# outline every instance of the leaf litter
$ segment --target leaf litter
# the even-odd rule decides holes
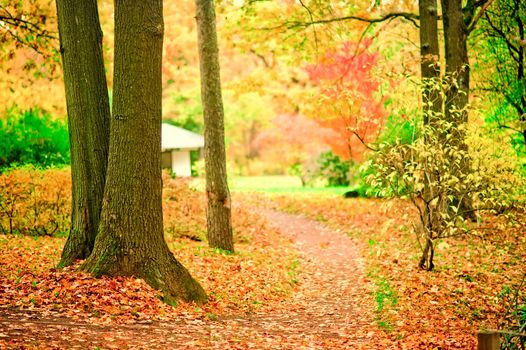
[[[270,199],[263,196],[237,196],[234,209],[236,245],[236,254],[210,250],[203,241],[205,200],[202,193],[189,189],[188,184],[167,180],[164,201],[166,238],[175,255],[203,285],[209,294],[210,302],[204,306],[183,303],[173,306],[162,303],[159,293],[140,280],[132,277],[96,278],[77,270],[78,265],[59,270],[55,269],[65,239],[53,237],[0,236],[0,348],[167,348],[196,349],[465,349],[475,347],[475,333],[479,328],[492,325],[503,308],[495,301],[501,285],[510,281],[526,263],[523,250],[512,250],[525,243],[523,237],[503,230],[483,245],[468,239],[452,239],[439,244],[437,260],[440,264],[434,273],[424,273],[416,269],[417,250],[408,225],[412,214],[402,202],[386,209],[378,200],[275,196]]]

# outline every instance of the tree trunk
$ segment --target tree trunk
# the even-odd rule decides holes
[[[442,101],[439,87],[441,74],[440,69],[438,31],[437,0],[419,0],[420,29],[420,44],[421,66],[421,76],[423,88],[423,101],[424,123],[426,124],[430,121],[438,116],[442,111]]]
[[[63,250],[60,265],[65,266],[72,264],[75,260],[87,258],[92,251],[99,223],[106,173],[109,142],[109,121],[110,116],[107,87],[102,52],[102,34],[95,0],[78,1],[66,0],[56,0],[57,10],[67,106],[70,144],[71,151],[72,195],[72,222],[69,236]]]
[[[419,0],[420,31],[419,29],[420,40],[421,72],[422,96],[422,102],[423,121],[424,125],[437,126],[437,122],[443,117],[442,111],[443,109],[442,102],[440,59],[438,32],[437,0]],[[426,203],[430,202],[433,196],[431,189],[435,187],[436,175],[432,172],[428,172],[424,178],[424,185],[423,198]],[[426,139],[426,144],[430,142],[429,137],[425,135]]]
[[[516,109],[519,116],[519,119],[523,128],[522,133],[524,145],[526,146],[526,80],[525,71],[526,61],[525,48],[526,46],[522,45],[518,45],[517,49],[518,53],[517,58],[517,81],[522,85],[524,93],[520,96],[520,101],[517,105]],[[518,38],[523,44],[525,40],[525,24],[521,16],[524,12],[525,7],[521,7],[520,0],[514,0],[514,6],[515,14],[514,18],[517,25],[518,34]]]
[[[470,71],[467,47],[467,42],[468,34],[462,10],[461,0],[442,0],[446,66],[446,78],[450,86],[446,92],[445,111],[445,115],[448,120],[456,124],[467,122],[468,115],[465,110],[469,97]],[[462,111],[459,115],[455,110]]]
[[[427,238],[426,241],[419,263],[420,268],[428,271],[432,271],[434,267],[433,259],[434,257],[434,250],[433,243],[431,239]]]
[[[458,126],[468,121],[468,114],[466,109],[469,99],[470,70],[467,47],[468,32],[462,9],[462,0],[442,0],[446,65],[446,81],[448,85],[444,107],[444,114],[447,121],[451,122],[454,126],[454,134],[451,140],[458,148],[459,152],[467,153],[468,149],[465,140],[465,133]],[[453,199],[451,205],[459,208],[458,213],[464,218],[468,218],[472,220],[476,220],[476,215],[473,209],[473,202],[469,196],[466,196],[461,200],[457,198]],[[466,156],[462,156],[458,171],[465,174],[470,173],[469,169],[471,165]]]
[[[179,299],[206,302],[205,292],[189,273],[174,257],[164,240],[162,216],[161,151],[161,71],[163,30],[162,0],[129,1],[115,0],[115,51],[114,94],[108,169],[99,231],[93,251],[81,268],[97,276],[106,275],[135,276],[143,279],[154,288],[161,290],[167,302]]]
[[[196,0],[196,16],[198,28],[198,40],[201,76],[201,91],[203,107],[205,130],[204,134],[205,140],[205,155],[206,187],[208,204],[207,209],[207,235],[210,246],[230,251],[234,250],[231,216],[231,200],[227,181],[224,133],[224,115],[221,91],[220,73],[214,5],[213,0]]]

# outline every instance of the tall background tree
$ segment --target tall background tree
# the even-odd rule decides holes
[[[70,233],[62,254],[60,265],[70,265],[77,259],[86,259],[92,251],[99,224],[105,181],[109,145],[110,117],[109,102],[102,51],[102,33],[99,21],[97,1],[89,0],[79,3],[69,0],[56,0],[60,40],[60,50],[62,57],[67,106],[71,159],[72,189],[72,221]]]
[[[454,125],[451,129],[453,136],[449,141],[457,144],[462,152],[468,152],[465,141],[465,133],[458,126],[468,122],[468,109],[470,90],[470,76],[471,68],[468,53],[468,37],[479,20],[493,0],[482,0],[477,2],[469,0],[464,8],[461,0],[441,0],[442,10],[442,17],[444,33],[445,61],[446,65],[444,78],[446,85],[443,118]],[[458,207],[463,217],[468,217],[475,221],[476,217],[471,198],[467,196],[460,198],[454,198],[451,203],[454,208],[460,201],[460,207]],[[468,171],[471,165],[464,154],[458,164],[459,172]],[[458,163],[453,163],[456,167]]]
[[[423,88],[423,98],[424,122],[427,122],[432,117],[442,111],[442,100],[440,92],[436,86],[441,76],[440,65],[440,55],[438,29],[438,7],[437,0],[419,0],[419,7],[420,27],[419,31],[420,47],[421,71],[421,76]]]
[[[234,250],[231,216],[231,199],[227,182],[224,128],[224,114],[222,98],[218,49],[214,4],[213,0],[196,0],[196,16],[198,28],[198,41],[201,76],[201,90],[205,129],[205,160],[207,205],[207,233],[210,246],[230,251]]]
[[[495,124],[498,128],[507,130],[512,132],[514,142],[522,153],[526,153],[526,19],[526,2],[518,0],[495,0],[491,7],[486,11],[485,15],[481,20],[480,27],[477,31],[476,41],[481,63],[481,81],[480,88],[489,93],[496,99],[497,103],[492,98],[492,104],[488,107],[491,112],[489,121]]]
[[[464,109],[467,105],[469,98],[470,69],[468,57],[467,40],[467,26],[464,19],[461,0],[442,0],[442,18],[444,30],[445,59],[446,65],[446,79],[448,84],[446,89],[445,110],[444,110],[446,119],[456,123],[462,123],[467,121],[467,113]],[[455,110],[460,110],[462,113],[455,113]]]
[[[113,112],[110,128],[110,143],[107,176],[100,225],[93,252],[81,267],[97,276],[106,275],[120,275],[141,277],[153,287],[162,291],[166,301],[181,299],[203,302],[207,299],[203,289],[174,257],[164,239],[162,215],[161,152],[161,138],[162,86],[161,73],[164,26],[162,0],[152,0],[130,3],[123,0],[115,0],[115,44]]]

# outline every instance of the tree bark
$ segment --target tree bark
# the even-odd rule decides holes
[[[442,0],[446,65],[446,78],[449,84],[449,87],[446,93],[445,108],[445,115],[447,119],[455,124],[458,124],[467,122],[468,115],[465,109],[468,103],[469,97],[470,71],[468,56],[467,43],[468,34],[466,25],[464,19],[461,0]],[[461,111],[461,113],[455,113],[455,111]]]
[[[99,231],[93,251],[81,268],[97,276],[106,275],[135,276],[143,279],[154,288],[161,290],[167,303],[179,299],[189,301],[206,302],[206,294],[202,288],[176,259],[170,251],[163,237],[161,166],[161,72],[163,29],[162,0],[129,1],[115,0],[115,49],[114,94],[108,169]]]
[[[468,121],[468,116],[467,107],[469,100],[470,71],[467,46],[468,32],[462,9],[462,0],[442,0],[446,67],[446,74],[445,78],[448,85],[445,96],[444,111],[445,120],[452,123],[454,132],[450,142],[453,142],[458,148],[459,152],[463,152],[467,153],[468,148],[465,142],[465,133],[458,126]],[[476,215],[473,209],[473,201],[467,196],[461,200],[457,198],[452,201],[452,206],[458,206],[458,212],[462,217],[476,220]],[[467,174],[471,165],[467,157],[463,156],[457,170],[461,173]],[[460,205],[457,204],[461,201]]]
[[[419,266],[420,268],[428,271],[432,271],[434,267],[433,259],[434,257],[434,249],[432,240],[430,238],[426,238],[426,242],[420,259],[419,262]]]
[[[102,34],[98,14],[96,0],[77,1],[67,0],[56,0],[60,41],[60,48],[63,64],[71,153],[72,195],[72,222],[69,236],[63,250],[59,266],[71,265],[75,260],[87,258],[92,251],[99,223],[105,181],[109,143],[109,127],[110,115],[108,94],[102,52]]]
[[[424,123],[426,124],[439,115],[442,111],[442,102],[439,85],[441,76],[440,67],[440,60],[438,32],[437,0],[419,0],[420,31],[420,45],[421,67],[421,76],[423,88],[422,96],[423,100]]]
[[[420,38],[421,73],[422,95],[423,108],[422,108],[424,125],[429,125],[437,127],[438,123],[443,116],[442,95],[441,84],[440,55],[438,33],[438,27],[437,0],[419,0],[419,6],[420,28],[419,32]],[[427,204],[432,200],[433,196],[431,189],[435,187],[436,175],[432,172],[428,172],[424,178],[424,184],[423,199]],[[420,267],[423,268],[424,264],[423,260],[427,259],[428,246],[426,241],[426,249],[420,262]],[[426,143],[432,142],[426,134]],[[428,214],[424,216],[428,219]],[[428,227],[425,222],[424,227]],[[431,265],[432,261],[428,263]],[[425,207],[429,210],[428,206]],[[442,135],[439,135],[442,139]]]
[[[196,15],[198,30],[198,40],[201,76],[201,92],[203,107],[205,130],[204,134],[205,140],[205,157],[206,187],[208,204],[207,209],[207,234],[210,247],[234,251],[233,237],[231,219],[231,200],[227,181],[224,133],[224,115],[221,91],[220,72],[214,5],[213,0],[196,0]]]
[[[520,100],[519,107],[515,109],[519,115],[519,119],[523,128],[522,133],[524,145],[526,146],[526,79],[525,72],[526,64],[525,45],[518,45],[517,70],[517,80],[522,84],[524,93],[521,95]],[[526,11],[522,12],[521,9],[524,11],[526,6],[521,7],[519,0],[514,1],[516,11],[515,16],[515,21],[517,25],[519,36],[518,36],[522,43],[524,43],[525,37],[525,24],[520,14],[524,15]]]

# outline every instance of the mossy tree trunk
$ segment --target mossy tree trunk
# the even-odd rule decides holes
[[[196,0],[196,15],[198,30],[198,41],[201,77],[201,92],[203,107],[205,130],[205,156],[206,188],[208,204],[207,209],[207,234],[210,247],[234,251],[233,237],[231,219],[231,200],[227,181],[224,130],[224,114],[221,90],[220,73],[214,4],[213,0]]]
[[[58,20],[68,116],[69,134],[71,150],[72,196],[72,222],[69,236],[63,250],[60,265],[64,266],[72,264],[75,260],[87,258],[92,251],[99,223],[105,180],[109,143],[109,127],[110,115],[107,86],[102,53],[102,33],[99,20],[96,0],[75,1],[69,0],[56,0]]]
[[[161,152],[161,71],[163,32],[162,0],[129,1],[115,0],[115,52],[114,91],[108,169],[100,226],[92,254],[82,265],[83,269],[97,276],[105,275],[134,276],[142,278],[153,287],[162,291],[166,301],[181,299],[188,301],[206,302],[206,294],[200,285],[174,257],[164,240],[162,215]]]

